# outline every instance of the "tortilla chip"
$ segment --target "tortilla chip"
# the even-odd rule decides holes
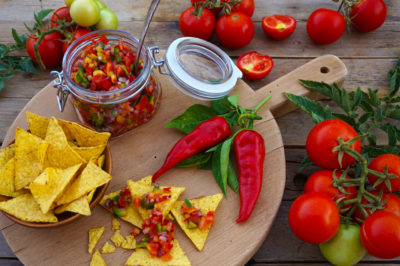
[[[120,228],[120,224],[118,220],[114,217],[112,217],[112,230],[119,230]]]
[[[87,198],[88,203],[90,204],[93,198],[94,194],[96,190],[97,189],[94,189],[88,193]]]
[[[105,156],[104,154],[102,155],[99,157],[98,157],[97,161],[97,165],[101,168],[103,168],[105,160]]]
[[[15,156],[15,144],[11,144],[11,145],[5,148],[0,150],[0,169],[12,158]]]
[[[110,244],[108,241],[106,242],[105,243],[101,249],[100,253],[101,252],[103,254],[107,253],[111,253],[115,252],[116,249],[114,245]]]
[[[135,249],[136,247],[136,241],[134,237],[135,236],[129,235],[128,235],[125,240],[121,245],[122,248],[127,249]]]
[[[178,198],[179,196],[185,189],[184,187],[171,187],[171,198],[169,198],[169,199],[156,204],[155,208],[156,208],[160,209],[162,213],[164,218],[167,216],[171,209],[174,203]],[[146,193],[153,191],[154,187],[152,186],[142,185],[139,183],[128,180],[127,182],[129,190],[131,191],[132,197],[133,199],[141,196]],[[147,219],[152,211],[151,209],[144,209],[140,207],[136,208],[143,219]],[[162,187],[162,186],[158,189],[163,189],[168,187]]]
[[[98,250],[96,250],[92,257],[92,259],[90,263],[90,266],[106,266],[106,264]]]
[[[128,259],[125,264],[127,266],[137,266],[135,265],[150,266],[157,265],[161,266],[163,265],[167,266],[177,265],[182,266],[191,265],[189,260],[180,246],[176,238],[173,242],[173,247],[170,254],[171,254],[172,258],[170,261],[162,261],[160,258],[151,256],[147,249],[137,248]]]
[[[198,228],[189,229],[186,222],[184,221],[184,217],[181,212],[181,207],[184,201],[176,201],[171,211],[179,225],[200,252],[203,248],[206,240],[210,229],[210,227],[202,230]],[[209,211],[215,211],[219,203],[223,196],[222,194],[216,194],[214,195],[205,197],[197,199],[190,200],[193,206],[197,206],[201,210],[204,215]]]
[[[43,169],[50,167],[59,168],[63,169],[82,163],[87,163],[84,159],[80,157],[80,155],[72,149],[68,143],[67,139],[61,127],[58,123],[56,119],[52,117],[49,123],[45,139],[49,144],[48,150],[44,161],[44,165]]]
[[[124,237],[121,235],[120,230],[116,230],[110,239],[111,239],[111,241],[116,245],[114,246],[120,247],[121,247],[121,246],[125,241]]]
[[[89,162],[86,167],[82,172],[80,176],[68,187],[61,197],[57,202],[57,205],[68,203],[83,196],[88,194],[89,192],[98,187],[103,185],[111,180],[111,176],[100,168],[95,164],[93,162]]]
[[[37,136],[43,139],[45,138],[49,122],[49,119],[30,112],[26,112],[26,115],[28,124],[30,131],[33,135]]]
[[[70,121],[60,120],[60,124],[61,124],[69,130],[76,140],[77,142],[80,147],[88,147],[102,145],[106,145],[108,140],[111,135],[110,133],[106,132],[104,132],[100,133],[84,127],[76,123]]]
[[[21,220],[31,222],[48,222],[52,223],[58,221],[57,217],[51,212],[43,214],[38,203],[36,202],[31,194],[24,194],[12,199],[6,201],[0,202],[0,210],[1,210],[10,214]]]
[[[67,211],[80,214],[82,215],[89,216],[91,215],[91,212],[88,200],[86,195],[69,203],[56,208],[55,211],[56,214],[59,214],[64,212]]]
[[[72,149],[76,152],[87,162],[88,162],[93,158],[97,159],[103,152],[106,146],[107,145],[97,145],[99,146],[87,147],[72,147]],[[102,168],[101,166],[98,167]]]
[[[15,175],[15,160],[16,159],[12,158],[0,169],[0,194],[5,196],[14,197],[16,196],[14,181]]]
[[[94,228],[89,230],[89,239],[88,252],[91,254],[96,245],[98,241],[102,235],[104,231],[104,227],[99,227],[101,228]]]
[[[15,159],[15,189],[18,190],[23,188],[28,185],[41,173],[42,169],[42,165],[40,161],[39,146],[41,149],[48,144],[42,140],[42,139],[34,135],[27,132],[20,128],[17,128],[16,133],[16,137],[15,144],[16,142]]]
[[[50,209],[55,201],[61,196],[67,186],[75,176],[77,172],[80,168],[81,164],[76,165],[66,169],[65,170],[56,168],[46,168],[45,171],[30,184],[29,187],[33,196],[40,206],[43,213],[47,213]]]
[[[137,210],[133,203],[132,203],[125,208],[126,214],[127,215],[123,216],[119,217],[119,218],[136,226],[140,228],[142,228],[142,224],[143,220]],[[127,180],[127,184],[133,183],[132,184],[132,185],[137,184],[144,186],[152,187],[151,186],[152,180],[152,176],[147,176],[137,181]],[[113,192],[104,196],[100,202],[100,203],[103,207],[105,202],[108,199],[113,198],[120,194],[122,190],[118,190],[118,191]],[[112,212],[112,210],[105,208],[109,211]]]

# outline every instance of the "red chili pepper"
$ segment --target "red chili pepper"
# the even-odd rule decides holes
[[[198,153],[208,149],[214,146],[223,140],[229,137],[231,133],[230,126],[224,118],[216,116],[200,124],[191,132],[177,142],[171,150],[167,156],[165,161],[162,167],[154,174],[152,178],[153,182],[164,173],[175,166],[180,162]]]
[[[234,143],[235,154],[239,172],[239,184],[240,206],[239,216],[236,221],[238,223],[246,221],[250,216],[253,210],[259,196],[262,184],[263,172],[263,166],[265,155],[265,150],[264,141],[261,135],[252,130],[244,130],[239,132],[235,138]]]

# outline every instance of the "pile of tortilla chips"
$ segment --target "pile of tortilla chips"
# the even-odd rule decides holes
[[[105,158],[103,153],[110,135],[109,133],[99,133],[83,127],[76,123],[57,119],[53,117],[49,119],[27,112],[27,119],[30,132],[17,128],[14,144],[0,151],[0,194],[12,198],[5,201],[0,202],[0,210],[8,213],[23,221],[43,223],[51,223],[58,222],[57,215],[68,211],[85,215],[91,215],[90,203],[96,189],[110,181],[112,177],[102,169]]]
[[[161,211],[164,217],[172,213],[178,223],[186,234],[192,241],[200,252],[203,248],[210,229],[210,228],[204,230],[196,229],[187,229],[183,216],[180,212],[180,208],[183,202],[177,200],[180,195],[186,188],[180,187],[170,187],[171,197],[162,203]],[[159,258],[151,256],[147,249],[137,248],[126,261],[125,265],[190,265],[190,262],[176,239],[174,239],[171,253],[172,259],[169,261],[163,261]],[[144,219],[148,218],[149,214],[149,210],[143,209],[132,203],[124,207],[125,215],[118,218],[128,222],[141,229],[142,225]],[[131,193],[133,199],[138,197],[155,189],[152,185],[151,176],[148,176],[137,181],[127,180],[127,186]],[[205,213],[208,211],[215,211],[219,203],[222,198],[222,194],[218,194],[192,200],[190,201],[197,206]],[[103,207],[107,200],[117,197],[122,190],[119,190],[104,196],[100,202]],[[119,224],[115,224],[115,218],[113,218],[113,229],[119,229]],[[158,187],[156,189],[162,189],[165,187]],[[109,211],[113,211],[109,208],[105,207]],[[101,252],[105,254],[110,252]],[[96,259],[94,255],[92,259]],[[112,241],[117,245],[116,242]]]

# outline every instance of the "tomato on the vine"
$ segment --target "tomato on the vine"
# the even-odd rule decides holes
[[[361,227],[361,240],[363,245],[369,254],[379,258],[385,259],[389,259],[394,258],[400,256],[400,218],[392,213],[384,211],[377,211],[368,217],[364,222]]]
[[[387,14],[387,8],[385,2],[382,0],[362,0],[352,8],[350,15],[351,20],[352,24],[357,31],[362,32],[369,32],[374,30],[380,27],[384,22],[386,18]]]
[[[288,38],[294,31],[296,27],[296,21],[293,17],[286,15],[274,15],[267,17],[263,17],[262,22],[262,27],[266,35],[267,35],[273,39],[278,40],[282,40]]]
[[[73,20],[79,25],[83,27],[87,27],[97,24],[100,19],[100,9],[97,3],[93,0],[74,0],[71,5],[70,8],[70,13]]]
[[[118,27],[118,19],[115,13],[111,10],[107,8],[104,8],[100,9],[100,18],[99,22],[96,25],[96,29],[100,30],[105,29],[117,29]]]
[[[357,191],[356,187],[352,186],[345,186],[343,187],[346,193],[342,193],[339,189],[332,184],[334,171],[330,170],[320,170],[313,173],[307,180],[304,190],[305,193],[314,192],[320,192],[325,193],[331,197],[335,202],[340,199],[343,201],[353,199],[357,197]],[[339,179],[342,174],[339,170],[335,172],[337,178]],[[343,205],[343,209],[350,209],[353,204],[349,204],[344,206]],[[348,179],[351,178],[347,176],[344,178]]]
[[[214,8],[208,7],[206,5],[206,9],[210,10],[215,16],[219,14],[222,9],[222,7],[218,7]],[[194,5],[198,4],[202,2],[204,2],[207,0],[191,0],[192,6],[196,6]],[[222,0],[219,2],[229,2],[229,0]]]
[[[307,21],[307,32],[310,38],[315,42],[319,44],[329,44],[334,42],[338,40],[343,34],[345,30],[346,24],[343,15],[336,11],[328,9],[321,8],[314,11],[309,17]]]
[[[383,190],[386,192],[395,192],[400,190],[400,157],[396,155],[392,154],[383,154],[373,159],[370,163],[368,167],[369,169],[383,173],[386,168],[388,173],[393,174],[397,176],[397,178],[390,179],[390,183],[391,191],[385,182],[383,182],[376,186],[376,190]],[[378,178],[370,174],[368,177],[369,182],[373,185],[377,180],[378,182]]]
[[[360,235],[360,226],[356,225],[347,225],[341,224],[337,233],[333,238],[326,242],[319,245],[320,250],[323,256],[331,263],[335,265],[355,265],[363,258],[366,253],[366,251],[361,242]]]
[[[241,12],[246,14],[251,17],[253,14],[255,9],[255,5],[254,0],[242,0],[241,3],[236,5],[232,7],[231,11],[234,12]]]
[[[61,64],[63,56],[62,49],[62,35],[58,32],[55,32],[48,34],[43,38],[38,47],[38,51],[41,59],[45,67],[50,67],[55,66]],[[27,51],[31,59],[36,63],[38,62],[35,56],[35,52],[34,47],[35,43],[37,43],[38,39],[34,34],[31,34],[27,41],[26,46]]]
[[[180,17],[179,22],[179,26],[182,33],[185,36],[197,37],[205,40],[209,40],[214,32],[216,21],[215,17],[209,9],[204,9],[199,19],[195,14],[194,16],[195,9],[194,7],[190,7],[183,12]]]
[[[73,32],[72,40],[69,42],[63,42],[62,48],[63,54],[65,53],[69,46],[72,42],[86,34],[92,32],[88,29],[84,28],[81,27],[77,29]]]
[[[66,7],[62,7],[56,10],[53,14],[50,21],[50,28],[54,28],[58,26],[59,26],[59,20],[65,20],[65,22],[71,22],[72,20],[71,15],[70,17],[69,7],[65,6]],[[71,27],[67,29],[71,32],[74,30],[73,27]]]
[[[353,164],[356,160],[351,156],[345,153],[343,156],[341,165],[339,164],[338,153],[331,150],[339,144],[338,139],[340,136],[346,142],[358,136],[357,132],[347,123],[339,119],[329,119],[316,124],[307,136],[306,147],[307,154],[311,160],[313,162],[320,167],[330,169],[344,169]],[[361,141],[358,140],[349,146],[360,154],[361,151]]]
[[[217,22],[216,27],[216,32],[218,39],[222,45],[228,48],[234,49],[238,49],[243,47],[250,43],[253,38],[254,34],[254,26],[253,22],[249,16],[243,13],[239,12],[233,12],[229,15],[225,15],[221,16]]]
[[[291,206],[289,212],[289,224],[294,234],[300,239],[305,242],[316,244],[324,243],[334,237],[338,230],[340,225],[340,218],[338,209],[334,201],[329,196],[324,193],[316,192],[309,192],[311,193],[306,193],[298,197]]]
[[[269,74],[273,67],[273,60],[267,55],[263,55],[255,51],[243,54],[238,58],[237,63],[238,68],[242,71],[244,77],[250,80],[258,80],[263,78]]]

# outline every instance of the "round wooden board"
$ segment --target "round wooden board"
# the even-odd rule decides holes
[[[344,81],[347,71],[342,62],[336,56],[326,55],[315,59],[255,92],[240,79],[232,93],[239,93],[239,104],[245,107],[255,107],[266,95],[273,95],[272,100],[257,113],[264,118],[255,124],[255,129],[264,137],[266,150],[263,185],[257,204],[249,220],[241,224],[235,222],[239,207],[239,197],[229,189],[226,197],[221,202],[215,214],[216,223],[211,229],[203,251],[199,252],[179,227],[176,231],[176,237],[193,265],[244,265],[260,247],[268,233],[279,207],[283,194],[285,183],[285,160],[282,139],[278,126],[269,108],[276,114],[280,115],[293,109],[282,94],[282,86],[287,91],[303,96],[309,92],[297,83],[298,78],[324,81],[328,83]],[[163,100],[158,114],[148,123],[120,137],[110,140],[110,147],[113,159],[113,178],[107,192],[112,192],[125,186],[127,179],[137,180],[156,171],[161,165],[169,150],[182,135],[176,130],[163,128],[168,121],[180,114],[189,106],[200,102],[180,93],[165,76],[159,76],[163,91]],[[91,228],[104,226],[106,230],[95,248],[100,249],[105,242],[109,240],[112,234],[110,213],[98,205],[89,217],[83,217],[72,223],[58,228],[42,229],[27,228],[14,223],[4,216],[0,214],[0,227],[11,248],[22,262],[27,265],[88,265],[91,259],[88,249],[88,232]],[[220,189],[215,182],[211,171],[192,168],[172,169],[160,178],[157,184],[169,186],[183,186],[187,189],[180,198],[194,198],[219,193]],[[78,121],[72,106],[69,102],[63,113],[59,113],[56,101],[56,90],[50,84],[42,90],[26,105],[18,116],[6,135],[3,146],[7,145],[14,137],[16,127],[27,128],[25,111],[29,111],[48,117],[53,116],[67,120]],[[111,265],[123,265],[132,252],[124,249],[118,249],[114,254],[103,254],[103,258]],[[131,225],[121,221],[121,231],[124,236],[128,235]],[[320,71],[322,67],[330,69],[328,73]]]
[[[238,214],[239,204],[239,197],[229,189],[226,197],[221,202],[215,214],[216,223],[210,231],[204,250],[199,253],[179,227],[176,231],[177,239],[193,265],[233,265],[246,263],[261,245],[267,235],[280,204],[285,184],[285,162],[283,146],[280,131],[271,114],[266,108],[259,113],[265,119],[258,122],[254,128],[264,136],[266,148],[266,156],[264,172],[263,188],[257,204],[250,219],[242,224],[237,224],[235,220]],[[160,77],[163,91],[162,103],[158,114],[148,123],[120,137],[110,140],[110,147],[113,159],[113,177],[107,193],[126,187],[126,179],[136,180],[154,173],[161,165],[169,150],[182,135],[176,130],[163,128],[168,121],[180,114],[189,106],[199,101],[193,99],[181,93],[164,77]],[[91,256],[88,252],[88,232],[91,228],[104,226],[106,230],[96,247],[100,249],[113,233],[111,229],[111,214],[98,205],[90,217],[83,217],[72,223],[58,228],[44,229],[33,229],[10,223],[3,216],[0,221],[4,235],[10,246],[22,263],[29,265],[64,265],[69,264],[80,265],[89,264]],[[186,169],[173,169],[160,178],[157,184],[161,185],[186,187],[186,191],[179,198],[194,198],[219,193],[220,189],[213,178],[212,171],[188,168]],[[48,117],[53,116],[67,120],[78,121],[70,101],[64,112],[59,113],[56,101],[56,91],[50,83],[34,97],[20,113],[5,139],[6,144],[14,134],[14,126],[26,128],[26,110]],[[256,105],[252,96],[255,92],[242,81],[239,81],[235,90],[240,94],[240,104],[248,108]],[[103,258],[111,265],[123,265],[132,251],[118,249],[114,254],[104,254]],[[126,237],[132,226],[122,221],[121,233]]]

